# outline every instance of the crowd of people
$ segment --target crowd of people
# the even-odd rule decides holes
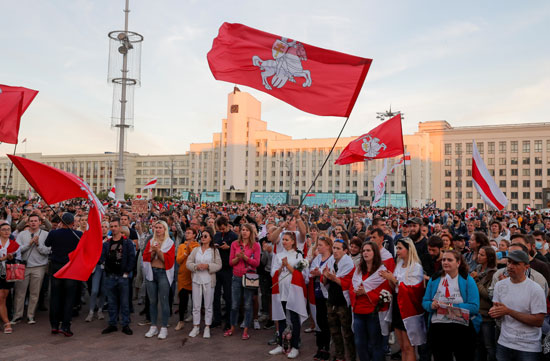
[[[0,317],[5,335],[16,331],[18,323],[36,324],[36,310],[48,310],[51,333],[72,337],[71,321],[86,305],[85,322],[105,319],[103,311],[109,311],[103,334],[120,331],[132,336],[131,313],[143,315],[140,326],[149,326],[144,337],[168,338],[170,314],[179,313],[174,332],[181,332],[186,322],[192,325],[189,337],[212,338],[211,328],[221,327],[224,337],[239,337],[244,341],[255,335],[252,329],[274,329],[269,354],[297,358],[300,354],[302,332],[314,332],[317,349],[314,360],[384,360],[386,356],[404,360],[541,360],[550,349],[550,318],[548,314],[548,284],[550,280],[550,214],[506,211],[375,208],[334,209],[267,205],[149,201],[148,213],[133,214],[131,204],[109,205],[102,221],[103,246],[100,258],[87,283],[54,276],[68,261],[87,226],[87,203],[75,200],[50,207],[37,200],[2,200],[0,215]],[[12,282],[5,277],[10,264],[25,264],[24,279]],[[399,352],[392,354],[390,344],[398,343]],[[134,310],[134,305],[143,305],[143,310]]]

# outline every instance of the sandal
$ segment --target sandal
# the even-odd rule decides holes
[[[242,340],[248,340],[250,337],[248,333],[244,332],[243,332],[242,336]]]
[[[232,336],[233,332],[231,329],[228,329],[228,330],[224,332],[223,336],[225,337]]]
[[[11,323],[9,322],[5,324],[4,325],[4,334],[10,334],[14,331],[13,330],[11,326]]]

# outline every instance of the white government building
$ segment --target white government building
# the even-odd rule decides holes
[[[297,204],[307,191],[336,138],[295,139],[287,135],[268,130],[267,123],[261,119],[261,103],[251,95],[236,89],[228,95],[227,118],[222,119],[221,132],[212,134],[212,142],[191,144],[189,151],[184,154],[152,155],[125,154],[126,193],[148,195],[142,187],[155,176],[159,180],[152,195],[167,197],[171,195],[185,199],[201,199],[207,201],[227,201],[231,200],[275,203],[286,202]],[[509,200],[508,209],[523,209],[528,205],[539,208],[546,207],[550,197],[550,123],[457,127],[452,127],[447,121],[429,121],[419,123],[418,132],[404,136],[405,150],[411,153],[411,165],[407,166],[408,194],[411,207],[421,207],[435,200],[438,207],[453,208],[483,207],[483,202],[472,185],[471,172],[472,138],[476,141],[479,150],[488,168]],[[325,204],[340,206],[370,205],[374,196],[373,179],[383,168],[383,160],[341,166],[333,164],[342,149],[357,136],[340,139],[334,151],[304,204]],[[40,153],[19,154],[31,159],[74,173],[86,181],[96,193],[105,192],[113,185],[117,161],[117,153],[99,154],[44,155]],[[381,205],[405,206],[405,184],[402,166],[393,174],[388,174],[386,196]],[[26,193],[29,185],[14,166],[12,184],[8,185],[10,163],[6,156],[0,159],[0,186],[16,194]],[[400,159],[389,159],[388,168]]]

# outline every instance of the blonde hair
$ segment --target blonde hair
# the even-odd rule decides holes
[[[404,261],[405,266],[407,269],[407,274],[409,270],[415,263],[421,264],[418,254],[417,254],[415,246],[413,241],[408,237],[404,237],[397,240],[396,244],[397,246],[397,243],[402,243],[404,247],[408,250],[408,259]]]
[[[157,241],[162,247],[163,242],[167,239],[169,238],[169,234],[167,222],[160,220],[156,222],[155,221],[154,225],[160,224],[163,226],[165,231],[162,239],[158,239],[157,236],[156,232],[154,232],[154,240]]]

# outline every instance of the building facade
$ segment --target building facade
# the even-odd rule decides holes
[[[261,119],[261,103],[249,94],[235,89],[228,97],[226,116],[221,123],[221,132],[212,134],[212,143],[191,143],[189,151],[183,154],[155,155],[125,154],[126,193],[148,195],[142,187],[153,178],[159,179],[152,195],[159,196],[177,196],[190,194],[192,199],[198,199],[202,193],[203,199],[248,201],[252,192],[288,192],[290,202],[296,205],[307,192],[329,153],[336,138],[299,139],[267,129],[267,123]],[[405,150],[411,153],[411,165],[407,167],[407,183],[404,176],[404,166],[397,167],[395,173],[388,173],[386,188],[389,200],[383,202],[387,205],[397,198],[393,205],[404,206],[404,197],[408,194],[410,207],[421,207],[436,199],[438,207],[465,208],[473,205],[481,209],[482,201],[472,185],[471,174],[471,160],[472,140],[476,140],[480,152],[492,174],[510,200],[509,209],[520,209],[527,205],[542,207],[542,187],[550,187],[550,132],[547,123],[452,128],[446,121],[420,122],[418,132],[404,136]],[[359,204],[369,205],[374,197],[373,178],[383,169],[383,160],[378,160],[341,166],[333,164],[345,146],[356,137],[340,138],[310,193],[356,193]],[[45,155],[30,152],[26,157],[74,173],[86,181],[96,193],[108,190],[113,185],[117,161],[117,153],[58,155]],[[12,189],[12,193],[25,193],[29,186],[14,167],[12,181],[8,187],[10,161],[6,158],[0,158],[0,187]],[[388,159],[388,170],[399,159]]]

